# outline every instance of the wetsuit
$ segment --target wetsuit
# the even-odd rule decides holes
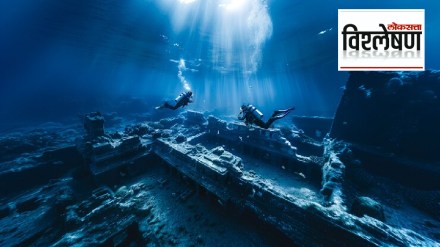
[[[262,128],[267,129],[271,126],[273,122],[286,116],[292,111],[296,108],[293,107],[285,110],[275,110],[269,120],[265,122],[262,120],[263,114],[257,109],[254,106],[250,105],[244,105],[241,107],[241,111],[238,117],[239,120],[244,120],[245,124],[248,125],[256,125]]]

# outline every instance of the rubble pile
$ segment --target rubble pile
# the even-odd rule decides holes
[[[64,224],[68,231],[62,236],[60,241],[56,242],[53,246],[92,245],[108,245],[119,246],[128,245],[132,243],[139,245],[146,244],[149,239],[144,237],[139,228],[139,223],[143,218],[148,217],[153,205],[143,183],[133,185],[128,188],[122,187],[115,193],[105,187],[101,187],[93,191],[91,198],[83,201],[81,203],[68,206],[65,211],[65,215]]]

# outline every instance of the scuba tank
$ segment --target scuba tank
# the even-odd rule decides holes
[[[249,110],[252,115],[257,119],[261,119],[263,118],[263,114],[254,106],[253,105],[249,105]]]
[[[187,91],[189,92],[184,92],[179,95],[175,100],[176,104],[176,106],[183,106],[181,107],[188,105],[188,103],[193,102],[191,101],[192,93],[191,91]]]
[[[181,93],[175,100],[175,102],[178,102],[182,100],[186,95],[186,93]]]

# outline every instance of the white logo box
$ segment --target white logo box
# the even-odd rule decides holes
[[[425,70],[425,9],[338,9],[338,71],[421,71]],[[359,50],[352,49],[347,46],[345,52],[343,49],[343,40],[344,36],[342,33],[346,24],[354,24],[357,28],[357,32],[384,32],[383,28],[378,25],[383,23],[387,30],[388,34],[392,32],[408,32],[421,31],[420,38],[420,50],[414,49],[407,49],[404,45],[402,50],[392,48],[391,46],[388,50],[384,50],[385,46],[379,45],[377,50],[364,50],[361,45]],[[406,24],[421,25],[421,30],[410,30],[410,28],[403,30],[392,30],[387,27],[394,23],[399,25]],[[371,36],[371,40],[376,36],[380,34],[375,34]],[[348,28],[347,31],[353,31],[353,28]],[[388,35],[390,42],[392,34]],[[415,37],[417,36],[403,35],[409,37]],[[350,35],[346,35],[347,41]],[[369,47],[372,47],[372,43],[370,43]],[[405,40],[402,38],[404,44]]]

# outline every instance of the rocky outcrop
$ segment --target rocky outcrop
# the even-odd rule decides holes
[[[330,134],[331,138],[341,139],[350,142],[352,151],[359,159],[364,167],[369,171],[382,176],[388,177],[405,185],[421,189],[440,189],[440,166],[438,154],[440,147],[440,98],[440,71],[427,71],[423,72],[351,72],[345,91],[336,113]]]
[[[375,218],[382,221],[385,221],[385,217],[383,208],[380,203],[379,203],[372,199],[368,197],[356,197],[354,201],[351,208],[350,212],[354,215],[359,216],[357,217],[362,217],[365,215]]]
[[[341,207],[343,202],[342,195],[342,184],[345,178],[345,164],[341,160],[341,155],[346,155],[348,149],[345,143],[340,141],[325,139],[325,146],[324,157],[325,161],[322,168],[322,185],[321,192],[326,198],[330,203],[339,204]]]
[[[438,150],[440,150],[440,71],[426,71],[424,72],[405,73],[399,72],[351,72],[345,91],[337,110],[331,132],[331,137],[342,139],[355,143],[374,146],[378,147],[388,152],[419,160],[430,161],[438,161]]]
[[[204,115],[200,112],[198,112],[189,110],[184,113],[184,114],[186,118],[185,120],[185,124],[190,126],[193,125],[198,125],[200,126],[206,123],[207,120],[205,119]]]
[[[104,119],[100,112],[94,112],[84,116],[84,128],[86,132],[87,137],[91,139],[99,137],[104,135]]]

